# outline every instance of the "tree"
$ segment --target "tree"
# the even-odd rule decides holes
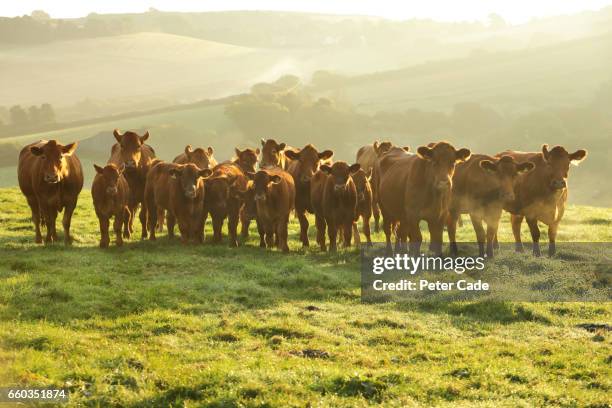
[[[34,10],[30,15],[34,20],[41,21],[47,21],[51,19],[50,15],[46,12],[42,10]]]
[[[40,110],[37,106],[33,105],[28,108],[29,125],[30,124],[37,124],[41,123],[41,119],[39,114]]]
[[[19,105],[14,105],[16,106],[11,107],[9,112],[10,114],[11,122],[13,126],[22,126],[27,125],[29,120],[27,112]]]
[[[46,103],[42,104],[38,112],[41,124],[42,123],[54,123],[56,120],[55,113],[53,107],[49,103]]]
[[[495,30],[504,28],[508,25],[507,24],[503,17],[498,14],[494,13],[492,13],[488,15],[489,25],[490,28]]]

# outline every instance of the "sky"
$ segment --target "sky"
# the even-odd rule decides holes
[[[415,1],[411,0],[128,0],[51,1],[47,0],[0,0],[0,16],[17,16],[28,14],[33,10],[43,9],[55,18],[83,17],[91,12],[102,13],[132,13],[145,11],[152,7],[162,11],[210,11],[233,10],[276,10],[376,16],[399,20],[415,18],[427,18],[443,21],[469,21],[478,20],[485,21],[490,13],[498,13],[509,23],[518,24],[526,22],[533,18],[575,13],[585,10],[596,10],[612,4],[612,0],[444,0]]]

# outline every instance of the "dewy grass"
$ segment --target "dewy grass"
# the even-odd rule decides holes
[[[298,241],[299,225],[292,219],[288,255],[259,249],[255,229],[240,249],[223,246],[184,246],[161,237],[156,243],[131,240],[122,248],[98,249],[98,226],[88,190],[82,193],[73,223],[76,244],[69,249],[60,244],[48,248],[34,244],[28,207],[17,189],[0,190],[0,384],[34,387],[65,387],[71,391],[69,406],[165,407],[170,406],[394,406],[608,406],[612,382],[610,335],[604,325],[611,322],[611,303],[541,303],[455,302],[360,304],[359,251],[345,249],[334,255],[320,253],[316,248],[302,250]],[[560,230],[560,241],[612,241],[608,220],[612,218],[612,209],[570,206]],[[504,260],[550,268],[552,263],[568,268],[568,259],[537,259],[527,254],[503,253]],[[457,240],[473,241],[472,227],[466,221]],[[500,239],[511,242],[509,222],[504,217]],[[382,233],[373,238],[382,242]]]

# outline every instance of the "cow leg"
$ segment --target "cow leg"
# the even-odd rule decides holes
[[[363,224],[362,229],[364,234],[366,238],[366,241],[368,246],[372,246],[371,236],[370,223],[370,215],[368,214],[364,216],[362,216]],[[357,245],[357,240],[356,243]]]
[[[190,237],[190,226],[188,222],[187,223],[185,219],[179,219],[178,222],[179,231],[181,235],[181,243],[186,245],[189,241]]]
[[[67,203],[64,207],[64,213],[62,221],[62,225],[64,230],[64,241],[65,245],[72,245],[72,238],[70,232],[72,215],[73,215],[76,205],[76,201],[73,203]]]
[[[476,234],[479,250],[479,256],[484,258],[485,253],[484,246],[486,239],[486,234],[482,222],[483,222],[482,217],[471,212],[470,217],[474,230]]]
[[[326,240],[325,236],[326,230],[326,223],[324,217],[323,217],[319,215],[315,215],[315,221],[317,232],[317,239],[316,237],[317,242],[320,246],[321,251],[326,251],[326,244],[325,240]]]
[[[122,224],[123,232],[123,238],[130,238],[129,225],[130,222],[132,218],[132,214],[128,206],[124,206],[122,213],[123,220]]]
[[[232,208],[228,214],[228,224],[229,246],[232,247],[238,247],[237,236],[237,228],[239,220],[239,208]]]
[[[248,238],[249,234],[249,229],[251,218],[247,217],[245,208],[243,206],[240,211],[241,233],[241,238],[246,239]]]
[[[396,241],[396,252],[401,253],[407,253],[407,246],[408,230],[406,224],[402,222],[398,222],[395,229]]]
[[[57,212],[54,207],[53,209],[46,206],[41,206],[41,214],[43,214],[47,230],[45,240],[45,244],[49,244],[54,242],[54,238],[56,235],[55,231],[55,227]]]
[[[379,209],[378,203],[374,200],[372,204],[373,215],[374,219],[374,229],[377,234],[379,231],[380,207]],[[369,227],[369,216],[368,218],[368,229]],[[364,221],[364,229],[365,227],[365,219]]]
[[[537,219],[531,219],[529,218],[526,220],[530,230],[532,238],[533,244],[533,252],[534,256],[538,257],[541,256],[540,246],[539,244],[540,234],[540,230],[537,223]]]
[[[266,225],[265,237],[266,245],[267,249],[272,249],[274,246],[274,234],[276,227],[276,223],[270,222]]]
[[[354,239],[355,245],[359,246],[361,243],[360,234],[358,229],[357,222],[353,222],[352,225],[352,232]]]
[[[259,244],[260,248],[266,248],[265,237],[265,230],[264,223],[262,222],[258,219],[256,223],[257,224],[257,228],[260,239],[260,243]]]
[[[328,235],[330,243],[329,246],[329,251],[332,252],[337,252],[337,236],[338,228],[334,220],[330,222],[327,222]]]
[[[26,196],[27,201],[32,213],[32,219],[34,224],[35,230],[35,243],[42,243],[42,236],[40,228],[41,221],[39,204],[35,196]]]
[[[499,228],[496,228],[496,232],[493,241],[493,246],[494,250],[499,250],[500,246],[499,245],[497,234],[497,229]],[[498,227],[499,225],[499,219],[498,221]]]
[[[166,214],[166,218],[167,232],[168,239],[174,239],[175,235],[175,232],[176,218],[172,213],[168,211]],[[202,229],[203,227],[203,222],[202,220]],[[202,232],[203,234],[203,229]]]
[[[157,216],[156,231],[158,232],[162,232],[164,223],[165,213],[164,209],[160,208],[157,211]]]
[[[407,232],[410,242],[410,246],[409,253],[413,256],[419,256],[421,251],[422,237],[419,225],[418,219],[407,218],[406,220],[401,221],[400,225],[404,225],[405,231]]]
[[[147,239],[148,235],[147,230],[147,217],[148,209],[143,205],[140,210],[139,217],[141,224],[142,229],[141,238],[142,240]],[[151,231],[155,231],[156,226],[156,222],[151,226]],[[157,214],[155,214],[156,218]],[[154,211],[153,209],[150,210]]]
[[[492,258],[494,255],[495,243],[500,220],[502,212],[502,208],[496,209],[498,208],[488,211],[485,217],[485,221],[487,225],[486,238],[487,243],[486,248],[486,256]]]
[[[555,255],[556,251],[556,237],[558,229],[558,222],[553,222],[555,223],[551,223],[548,227],[548,232],[549,244],[548,253],[549,257],[551,257]]]
[[[277,232],[278,245],[278,249],[284,251],[282,252],[289,253],[288,240],[288,225],[289,219],[288,215],[278,223]]]
[[[456,236],[457,224],[460,214],[456,211],[450,210],[447,219],[447,231],[449,239],[450,245],[450,252],[451,256],[458,256],[458,248],[456,240]]]
[[[114,215],[114,219],[113,228],[115,233],[116,243],[117,246],[123,246],[122,228],[124,221],[123,214],[123,210],[118,210]]]
[[[145,207],[143,205],[140,214],[142,220],[142,213],[147,213],[148,219],[143,226],[143,239],[147,236],[146,232],[147,228],[150,232],[149,237],[150,240],[155,241],[157,228],[158,218],[159,213],[165,211],[160,207],[156,207],[155,203],[150,203],[147,205],[148,211],[145,211]]]
[[[97,214],[99,219],[99,223],[101,238],[99,244],[100,248],[108,248],[110,240],[109,233],[109,217],[105,214]]]
[[[344,239],[344,247],[347,248],[351,247],[352,228],[353,224],[357,230],[356,224],[352,220],[348,220],[350,221],[344,223],[342,230]]]
[[[296,213],[300,224],[300,239],[304,248],[309,246],[308,231],[309,223],[304,211],[297,211],[296,209]]]
[[[196,217],[197,221],[196,220],[195,225],[193,233],[193,237],[196,243],[201,244],[204,242],[204,226],[205,222],[203,217],[199,215]]]
[[[521,225],[524,217],[521,215],[517,215],[511,214],[511,222],[512,230],[515,241],[515,252],[523,252],[523,247],[521,239]]]
[[[388,220],[387,217],[383,217],[383,229],[385,234],[386,242],[386,251],[389,256],[392,252],[391,235],[392,232],[391,229],[391,224]]]
[[[428,227],[430,234],[430,243],[429,250],[437,256],[442,256],[443,231],[444,219],[438,219],[438,220],[428,221]]]
[[[213,237],[213,243],[220,243],[222,240],[222,228],[224,219],[225,218],[217,215],[212,215]]]

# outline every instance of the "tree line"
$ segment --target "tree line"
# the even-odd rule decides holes
[[[47,103],[44,103],[39,106],[35,105],[25,108],[20,105],[15,105],[9,108],[0,106],[0,136],[3,131],[24,130],[42,125],[50,124],[56,122],[55,112],[51,104]]]

